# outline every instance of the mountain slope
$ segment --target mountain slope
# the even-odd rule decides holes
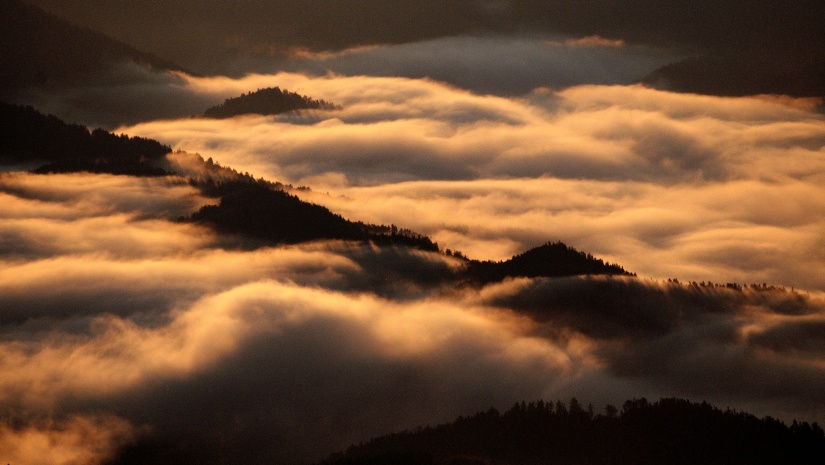
[[[574,398],[568,404],[536,402],[518,404],[503,414],[493,409],[443,425],[383,436],[329,457],[322,465],[375,465],[394,464],[415,465],[572,464],[667,464],[671,465],[718,464],[817,464],[825,460],[825,436],[819,425],[793,422],[790,427],[769,417],[761,419],[747,413],[718,409],[704,402],[700,404],[680,399],[665,399],[652,403],[642,398],[625,402],[620,415],[615,407],[607,406],[604,414],[595,415],[592,406],[585,408]]]
[[[123,3],[100,0],[31,0],[43,7],[148,49],[212,72],[239,72],[232,68],[233,59],[246,55],[268,58],[296,51],[340,50],[356,46],[409,42],[476,33],[515,34],[527,33],[562,34],[574,37],[598,36],[703,57],[725,58],[713,73],[703,74],[741,82],[750,90],[812,97],[822,94],[804,92],[798,83],[774,78],[778,73],[757,64],[764,61],[788,69],[787,76],[804,76],[810,68],[805,62],[816,62],[815,68],[822,69],[824,43],[825,3],[818,0],[799,0],[781,3],[771,0],[700,0],[689,2],[642,0],[627,3],[608,0],[563,0],[457,1],[299,0],[288,2],[245,1],[243,7],[217,0],[185,0],[172,3],[151,0],[124,7]],[[703,80],[688,87],[676,85],[681,81],[690,81],[692,71],[676,68],[667,70],[676,89],[710,93],[726,92],[721,86]],[[157,26],[182,31],[174,35],[154,34]],[[749,65],[743,68],[734,57],[747,54]],[[745,91],[735,88],[733,96]]]
[[[0,166],[7,165],[28,166],[41,173],[82,171],[138,175],[161,175],[168,174],[156,164],[172,149],[156,141],[138,137],[118,136],[101,129],[90,131],[84,126],[76,124],[68,124],[53,115],[44,115],[33,108],[0,102]]]
[[[667,90],[725,96],[743,96],[765,94],[782,94],[798,97],[817,97],[825,99],[825,60],[822,56],[782,50],[718,53],[693,57],[661,67],[644,78],[643,83]]]
[[[430,252],[440,252],[439,245],[426,236],[392,225],[378,225],[347,220],[324,207],[306,202],[284,191],[282,184],[259,180],[194,156],[200,162],[202,177],[190,180],[204,195],[220,199],[217,204],[204,206],[184,220],[207,225],[222,233],[242,235],[270,244],[291,244],[317,240],[369,241],[379,246],[402,246]],[[85,126],[65,123],[53,115],[43,115],[33,108],[0,103],[0,166],[26,166],[39,173],[79,171],[144,176],[174,175],[174,164],[165,159],[172,149],[150,139],[115,135],[99,128],[90,132]],[[508,277],[571,276],[585,274],[628,275],[624,269],[575,250],[561,243],[549,243],[503,262],[483,262],[467,259],[459,254],[454,255],[465,262],[465,266],[458,268],[453,279],[459,282],[484,283],[503,280]]]
[[[17,0],[0,0],[0,64],[0,97],[6,98],[26,88],[58,85],[95,74],[118,62],[128,61],[158,69],[180,69],[180,67],[87,28],[78,27],[40,9]]]

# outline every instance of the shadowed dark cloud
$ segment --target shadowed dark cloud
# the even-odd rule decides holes
[[[263,62],[245,67],[259,70],[280,71],[292,70],[320,74],[331,72],[344,75],[399,76],[418,78],[426,77],[476,92],[503,95],[520,95],[539,87],[561,88],[584,84],[627,84],[637,81],[651,71],[676,59],[675,55],[641,47],[627,47],[615,41],[599,40],[594,38],[575,40],[553,37],[462,36],[391,46],[379,46],[348,50],[333,54],[303,54],[288,60]]]
[[[157,0],[137,2],[112,2],[104,0],[32,0],[35,4],[80,24],[93,27],[135,46],[196,69],[226,72],[231,59],[242,55],[262,57],[283,55],[297,49],[340,50],[360,45],[407,43],[480,32],[506,33],[532,31],[583,37],[597,35],[610,39],[659,46],[671,46],[689,50],[803,50],[809,54],[821,50],[824,40],[820,26],[825,15],[822,5],[814,1],[793,2],[781,5],[771,1],[705,0],[691,3],[643,1],[633,2],[556,0],[551,2],[531,0],[490,1],[449,1],[305,0],[289,2],[250,0],[229,3],[214,0],[182,1],[171,4]]]
[[[811,412],[823,412],[825,400],[818,388],[825,381],[819,360],[822,340],[818,332],[825,307],[823,300],[781,289],[747,287],[738,290],[726,286],[647,282],[634,279],[573,278],[540,280],[490,288],[484,298],[498,306],[526,312],[538,321],[548,322],[541,331],[553,337],[563,337],[571,330],[585,335],[596,343],[595,355],[611,375],[632,380],[664,392],[683,392],[690,396],[753,405],[767,414],[766,408],[784,411],[801,408]]]

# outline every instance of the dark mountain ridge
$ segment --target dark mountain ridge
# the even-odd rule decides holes
[[[171,148],[151,139],[114,134],[99,128],[92,131],[81,125],[65,123],[55,116],[42,114],[30,106],[20,106],[0,102],[0,165],[36,165],[35,171],[40,173],[85,171],[89,172],[151,176],[170,174],[160,167],[159,163]]]
[[[619,265],[607,263],[587,253],[581,252],[560,242],[548,243],[541,246],[534,248],[505,261],[499,262],[470,260],[467,271],[467,276],[471,281],[483,283],[500,281],[508,277],[553,277],[583,275],[632,275]]]
[[[181,70],[181,67],[118,41],[104,34],[85,27],[78,27],[36,7],[17,0],[0,0],[0,89],[0,98],[8,98],[28,88],[56,86],[72,83],[77,80],[87,81],[118,62],[133,62],[151,68],[161,70],[174,69]]]
[[[783,50],[769,49],[761,50],[722,52],[695,56],[661,67],[642,79],[642,83],[667,90],[725,96],[744,96],[766,94],[782,94],[798,97],[813,97],[825,99],[825,60],[819,55]]]
[[[220,232],[245,235],[275,244],[304,242],[324,239],[366,241],[382,246],[401,246],[439,253],[443,250],[429,237],[392,225],[388,226],[349,221],[321,206],[305,202],[290,194],[258,182],[222,183],[219,205],[204,206],[186,220],[209,225]],[[555,277],[585,275],[633,275],[618,265],[611,264],[559,242],[545,244],[501,262],[472,260],[452,251],[446,253],[463,261],[465,265],[458,270],[452,280],[468,284],[482,284],[501,281],[510,277]]]
[[[461,417],[450,423],[387,435],[354,446],[323,461],[319,465],[426,465],[569,464],[605,465],[622,464],[652,465],[739,464],[745,465],[818,464],[825,460],[825,435],[819,424],[793,421],[790,426],[770,417],[760,419],[748,413],[718,409],[705,402],[697,403],[675,398],[662,399],[652,403],[643,398],[626,401],[621,410],[611,405],[606,406],[603,413],[596,414],[592,405],[585,407],[574,398],[569,403],[541,401],[517,404],[503,414],[494,408],[468,417]]]
[[[408,247],[428,252],[441,253],[439,245],[427,236],[393,225],[378,225],[348,220],[324,207],[304,201],[286,191],[287,186],[242,174],[209,160],[201,160],[203,176],[189,182],[207,196],[219,199],[217,204],[204,206],[189,217],[180,220],[204,224],[221,233],[245,236],[269,245],[292,244],[318,240],[336,240],[368,242],[385,247]],[[140,176],[176,175],[164,161],[171,148],[153,140],[123,135],[117,136],[102,129],[88,130],[85,126],[65,123],[53,115],[43,115],[33,108],[0,102],[0,165],[18,165],[35,164],[35,173],[85,172]],[[503,262],[484,262],[468,259],[459,253],[447,253],[465,262],[451,279],[457,282],[483,284],[511,277],[568,276],[586,274],[629,275],[619,265],[611,265],[560,243],[549,243]]]
[[[263,88],[253,92],[246,93],[234,98],[226,99],[222,104],[209,108],[204,112],[204,116],[210,118],[226,118],[246,114],[274,115],[297,110],[311,109],[330,110],[337,108],[335,104],[322,100],[316,100],[291,91],[282,90],[278,87],[272,88]]]

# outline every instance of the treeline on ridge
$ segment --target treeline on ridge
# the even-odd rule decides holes
[[[492,409],[434,427],[429,426],[376,438],[331,456],[318,465],[433,465],[562,464],[613,465],[623,464],[646,465],[702,465],[825,464],[825,436],[819,424],[795,421],[789,426],[769,416],[761,419],[750,414],[727,409],[723,411],[705,402],[699,403],[673,398],[650,402],[643,398],[626,401],[621,410],[608,404],[602,413],[596,413],[592,405],[585,407],[574,398],[568,402],[520,402],[504,413]]]
[[[280,189],[276,189],[264,182],[248,180],[217,184],[210,181],[201,186],[202,191],[211,192],[221,199],[217,205],[207,205],[183,220],[207,224],[220,232],[245,235],[273,244],[291,244],[325,239],[340,240],[369,241],[380,246],[403,246],[431,252],[441,252],[439,245],[427,236],[397,227],[350,221],[321,206],[306,202]],[[459,270],[455,278],[458,282],[481,284],[500,281],[508,277],[554,277],[584,275],[632,275],[618,265],[610,264],[559,242],[545,244],[501,262],[471,260],[458,253],[447,253],[465,261],[466,266]]]
[[[84,125],[66,123],[55,116],[42,114],[30,106],[21,106],[0,102],[0,165],[35,165],[35,172],[39,173],[84,171],[98,173],[126,174],[140,176],[158,176],[170,174],[155,164],[171,151],[171,148],[151,139],[114,134],[99,128],[90,132]]]
[[[498,262],[470,260],[467,271],[468,278],[476,282],[484,283],[500,281],[507,277],[554,277],[584,275],[633,275],[617,264],[610,264],[587,253],[581,252],[561,242],[549,243],[536,247],[505,261]]]
[[[322,100],[318,100],[293,92],[282,90],[278,87],[272,88],[263,88],[253,92],[245,93],[237,97],[227,99],[221,104],[207,109],[204,113],[205,117],[218,119],[247,114],[274,115],[296,110],[311,109],[331,110],[337,108],[335,104]]]
[[[247,179],[222,183],[206,182],[195,184],[205,192],[211,193],[220,198],[218,205],[207,205],[183,220],[206,224],[223,233],[241,234],[275,244],[291,244],[319,240],[338,240],[371,241],[379,245],[400,245],[433,252],[439,252],[439,245],[426,236],[395,228],[350,221],[322,206],[306,202],[266,181]]]
[[[306,202],[288,192],[289,186],[253,177],[219,165],[210,159],[202,162],[202,176],[189,182],[204,195],[219,199],[217,204],[205,206],[182,220],[204,224],[222,233],[245,235],[270,245],[291,244],[319,240],[369,241],[379,246],[400,246],[438,253],[442,250],[430,237],[393,225],[378,225],[348,220],[322,206]],[[0,102],[0,165],[31,166],[36,173],[85,172],[140,176],[161,176],[175,174],[163,168],[171,148],[151,139],[112,134],[102,129],[88,130],[85,126],[66,123],[52,115],[43,115],[33,108]],[[502,262],[479,261],[466,258],[461,253],[448,250],[444,252],[465,262],[466,266],[457,270],[456,282],[481,284],[502,280],[508,277],[568,276],[586,274],[630,274],[618,265],[606,264],[601,260],[560,243],[548,243]]]

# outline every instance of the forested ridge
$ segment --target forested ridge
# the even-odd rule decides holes
[[[495,408],[434,427],[428,426],[376,438],[331,456],[319,465],[431,465],[568,464],[608,465],[617,464],[651,465],[742,464],[822,464],[825,460],[825,436],[819,424],[793,421],[791,426],[771,417],[759,418],[747,413],[728,409],[722,410],[705,402],[697,403],[671,397],[650,403],[645,398],[629,400],[620,409],[610,404],[597,411],[593,405],[584,406],[574,397],[568,402],[520,402],[502,414]]]
[[[143,176],[156,176],[169,174],[156,164],[172,149],[152,139],[113,134],[100,128],[90,131],[83,125],[66,123],[55,116],[42,114],[30,106],[21,106],[0,102],[0,165],[32,165],[38,173],[84,171],[98,173],[124,174]]]
[[[429,237],[395,225],[380,225],[348,220],[324,207],[304,201],[287,191],[291,186],[252,177],[216,163],[210,159],[202,162],[202,178],[190,178],[190,183],[205,195],[218,199],[218,204],[205,206],[182,220],[208,225],[219,232],[247,236],[268,244],[292,244],[317,240],[368,241],[379,246],[400,246],[438,253],[443,249]],[[141,176],[175,175],[164,167],[163,158],[171,152],[171,148],[151,139],[112,134],[102,129],[88,130],[85,126],[66,123],[52,115],[44,115],[31,107],[0,103],[0,164],[30,166],[35,173],[86,172]],[[464,261],[466,266],[458,269],[454,278],[456,282],[485,284],[511,277],[565,276],[587,274],[629,274],[618,265],[606,264],[601,260],[560,243],[549,243],[502,262],[472,260],[448,249],[443,252]]]
[[[587,253],[579,251],[560,242],[555,242],[542,245],[515,256],[508,260],[499,262],[470,260],[467,271],[468,278],[473,281],[483,283],[500,281],[507,277],[543,277],[585,275],[631,275],[619,265],[607,263]]]
[[[241,234],[273,243],[297,243],[325,239],[368,241],[380,246],[403,246],[431,252],[441,252],[440,245],[427,236],[407,229],[400,229],[394,225],[378,225],[348,220],[321,206],[302,201],[297,197],[265,183],[248,180],[226,183],[210,187],[210,191],[219,192],[219,204],[205,206],[184,220],[208,224],[220,232]],[[457,269],[454,280],[466,284],[482,284],[501,281],[509,277],[554,277],[584,275],[632,275],[618,265],[611,264],[559,242],[555,242],[536,247],[505,261],[494,262],[469,259],[459,252],[445,250],[446,254],[464,261],[465,266]]]
[[[237,97],[226,99],[222,104],[209,108],[204,112],[204,116],[210,118],[226,118],[246,114],[274,115],[296,110],[311,109],[331,110],[337,108],[334,104],[323,100],[318,100],[293,92],[283,90],[278,87],[272,88],[263,88],[253,92],[245,93]]]

